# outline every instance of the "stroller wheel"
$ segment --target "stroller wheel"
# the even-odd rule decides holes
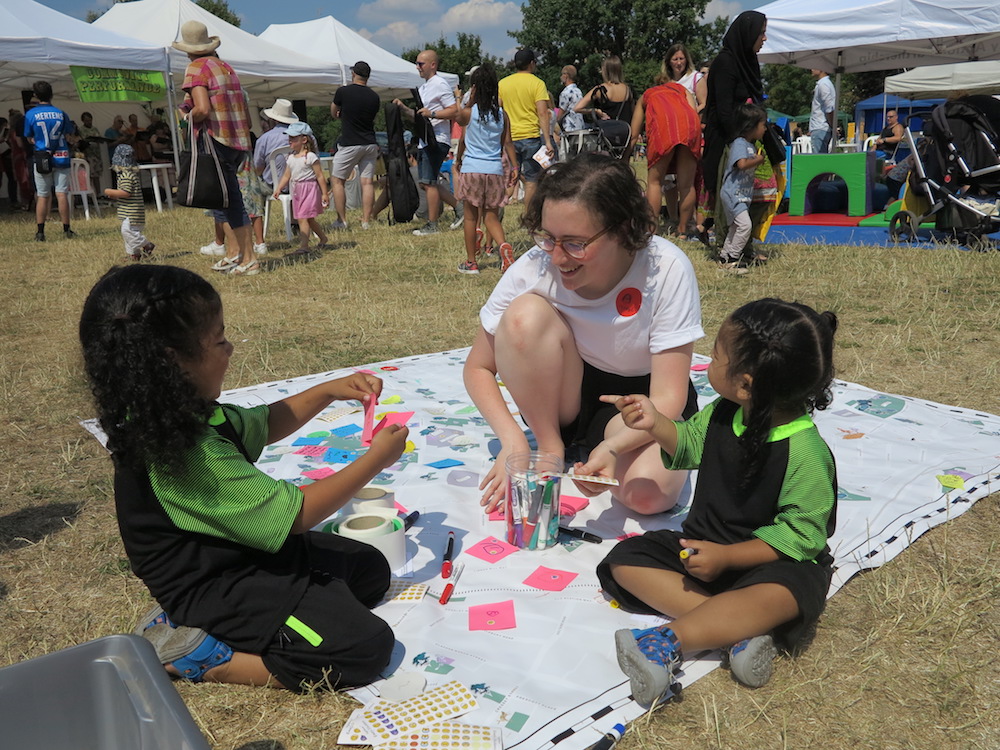
[[[903,210],[896,213],[890,220],[889,231],[890,238],[895,242],[902,240],[912,241],[916,238],[919,225],[919,218],[910,211]]]

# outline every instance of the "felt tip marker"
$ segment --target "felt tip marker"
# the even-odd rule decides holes
[[[446,585],[440,598],[439,599],[439,603],[443,605],[448,603],[454,591],[455,587],[464,568],[464,564],[457,564],[454,569],[454,574],[450,581]]]
[[[697,549],[691,548],[685,548],[680,551],[679,556],[681,560],[686,560],[691,556],[697,554]]]
[[[621,724],[617,724],[597,742],[589,747],[588,750],[609,750],[621,739],[625,732],[625,726]]]
[[[449,530],[448,535],[448,542],[443,557],[441,573],[443,578],[449,578],[452,572],[452,558],[454,549],[455,533]]]
[[[413,511],[404,517],[403,521],[404,523],[404,531],[409,530],[414,524],[418,519],[420,515],[420,511]]]
[[[602,543],[603,539],[599,536],[582,530],[563,526],[559,526],[559,531],[569,536],[593,543],[598,544]]]

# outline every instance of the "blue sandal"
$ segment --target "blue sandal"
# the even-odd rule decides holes
[[[233,653],[232,648],[202,630],[197,628],[175,625],[158,604],[140,619],[134,633],[143,637],[152,644],[162,664],[173,666],[182,677],[193,682],[202,682],[207,671],[231,660]]]

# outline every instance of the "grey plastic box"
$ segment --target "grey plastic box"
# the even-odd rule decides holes
[[[0,669],[0,747],[40,750],[71,748],[82,750],[209,750],[209,745],[197,727],[148,641],[135,635],[112,635]]]

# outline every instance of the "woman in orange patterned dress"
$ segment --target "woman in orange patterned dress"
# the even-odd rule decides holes
[[[683,86],[671,80],[669,72],[669,61],[665,61],[654,87],[648,89],[638,101],[632,120],[632,134],[633,144],[645,126],[647,147],[646,151],[648,171],[646,197],[655,215],[659,215],[662,197],[661,184],[665,175],[675,174],[678,193],[678,225],[681,239],[688,239],[684,233],[694,213],[696,197],[694,187],[695,176],[701,152],[701,123],[696,111],[697,104],[693,95]]]

